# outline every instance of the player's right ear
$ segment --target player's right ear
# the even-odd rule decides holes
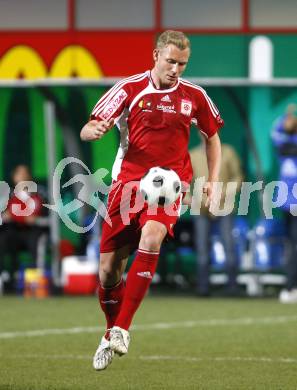
[[[153,60],[156,61],[158,60],[159,50],[158,49],[154,49],[153,52]]]

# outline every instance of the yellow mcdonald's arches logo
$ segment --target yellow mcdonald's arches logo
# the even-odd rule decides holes
[[[103,73],[94,56],[85,48],[77,45],[68,46],[62,49],[52,63],[50,70],[48,70],[44,61],[37,51],[28,46],[22,45],[18,45],[8,50],[0,59],[0,79],[10,79],[23,78],[29,80],[48,77],[57,78],[68,78],[74,76],[81,78],[99,78],[103,77]]]
[[[22,77],[30,80],[38,78],[43,78],[47,76],[47,69],[43,60],[39,54],[35,50],[28,46],[20,45],[12,48],[8,50],[5,54],[0,60],[0,78],[5,79],[13,79]]]
[[[103,77],[102,71],[96,60],[90,52],[86,49],[80,46],[72,45],[73,46],[68,46],[61,50],[55,59],[51,67],[50,71],[49,76],[53,78],[67,78],[75,75],[80,78],[99,78]]]

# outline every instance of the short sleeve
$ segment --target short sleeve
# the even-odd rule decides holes
[[[216,106],[211,99],[207,94],[206,91],[201,88],[197,95],[197,110],[195,114],[194,120],[197,124],[197,126],[202,133],[208,138],[212,137],[224,124],[224,122],[220,115],[219,111]]]
[[[128,91],[126,86],[122,86],[122,82],[118,82],[115,86],[106,92],[99,100],[96,104],[90,116],[90,119],[105,120],[115,119],[120,116],[124,109],[127,103]]]

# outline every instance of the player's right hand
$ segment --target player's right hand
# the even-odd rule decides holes
[[[90,121],[82,128],[80,136],[83,141],[91,141],[101,139],[105,133],[107,133],[114,125],[114,119],[110,119],[109,121],[105,120],[98,121],[96,120],[92,120]]]
[[[105,133],[106,133],[113,127],[114,123],[114,119],[112,119],[108,121],[107,120],[97,121],[95,120],[93,131],[93,133],[94,139],[98,139],[102,138]]]

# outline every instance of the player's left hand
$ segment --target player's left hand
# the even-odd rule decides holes
[[[203,192],[206,196],[205,207],[207,207],[210,211],[216,207],[217,205],[217,200],[215,196],[215,182],[213,181],[209,181],[205,183],[203,187]]]

